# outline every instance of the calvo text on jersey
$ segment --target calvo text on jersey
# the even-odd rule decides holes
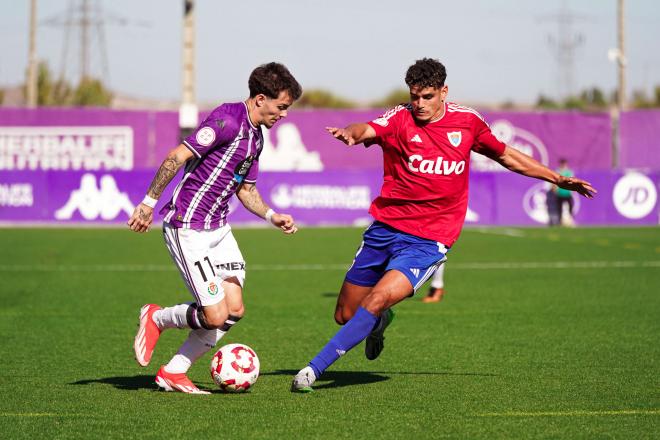
[[[420,155],[415,154],[410,156],[408,160],[408,168],[412,171],[418,173],[442,175],[448,175],[453,173],[459,175],[463,173],[466,165],[464,160],[457,162],[444,160],[443,157],[437,157],[435,160],[425,159]]]

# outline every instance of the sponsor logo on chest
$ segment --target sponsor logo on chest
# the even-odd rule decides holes
[[[426,159],[422,156],[417,154],[409,156],[408,163],[408,168],[415,173],[445,175],[455,174],[459,175],[463,173],[465,169],[465,160],[458,161],[450,161],[446,160],[442,157],[438,157],[434,160]]]

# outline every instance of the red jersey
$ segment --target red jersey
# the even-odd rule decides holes
[[[384,180],[380,195],[372,202],[369,212],[375,219],[404,232],[451,246],[457,239],[462,228],[467,210],[470,152],[474,151],[492,157],[498,157],[502,155],[506,146],[495,137],[482,117],[475,110],[452,103],[446,103],[444,116],[438,120],[430,123],[420,123],[415,120],[410,105],[400,105],[388,111],[378,118],[368,123],[376,131],[377,137],[373,142],[382,145],[384,161]]]

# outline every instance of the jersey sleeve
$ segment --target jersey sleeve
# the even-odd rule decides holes
[[[373,128],[376,133],[376,139],[370,140],[365,142],[366,147],[370,146],[370,145],[379,143],[382,139],[395,133],[397,129],[399,120],[403,114],[404,107],[403,105],[400,105],[388,110],[384,114],[373,120],[366,123]]]
[[[256,183],[259,169],[259,157],[258,157],[253,161],[248,173],[245,177],[245,182],[250,183]]]
[[[502,156],[507,145],[497,139],[486,122],[481,118],[475,116],[474,129],[475,138],[474,145],[472,149],[476,152],[491,157],[497,157]]]
[[[234,119],[230,116],[224,114],[219,108],[213,111],[197,128],[193,133],[184,139],[183,144],[198,158],[202,157],[215,148],[220,147],[229,143],[235,138],[238,132],[238,127]]]

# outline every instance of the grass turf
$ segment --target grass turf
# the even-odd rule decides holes
[[[382,438],[658,438],[660,416],[660,229],[468,229],[451,252],[446,273],[447,296],[440,304],[422,304],[418,299],[425,291],[397,306],[397,318],[386,334],[386,349],[377,361],[365,361],[361,344],[341,359],[317,382],[315,393],[304,395],[289,393],[290,380],[337,330],[332,317],[338,286],[360,240],[360,229],[304,229],[288,238],[274,230],[238,230],[234,231],[249,266],[245,294],[246,316],[220,343],[244,342],[260,354],[261,377],[250,394],[198,396],[156,392],[153,377],[159,365],[167,362],[187,333],[179,330],[164,332],[150,367],[141,369],[131,357],[139,307],[148,301],[167,305],[190,300],[157,231],[143,236],[115,229],[0,229],[0,353],[3,361],[0,371],[0,435],[4,438]],[[191,368],[190,377],[200,386],[212,390],[208,354]]]

